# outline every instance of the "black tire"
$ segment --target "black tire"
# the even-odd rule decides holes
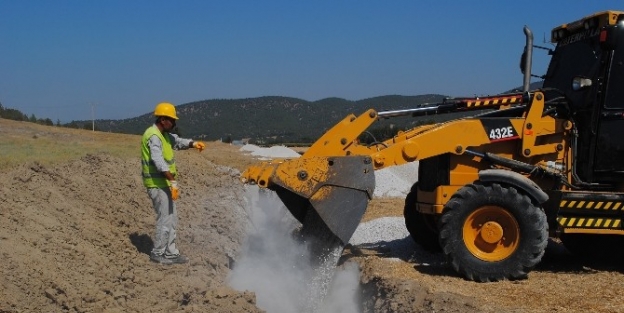
[[[447,259],[452,268],[468,280],[482,282],[524,279],[528,274],[541,260],[548,242],[548,226],[545,213],[533,203],[527,195],[521,194],[513,187],[504,187],[498,184],[487,185],[477,183],[467,185],[456,192],[446,205],[440,221],[440,244]]]
[[[404,211],[405,225],[413,240],[424,249],[431,252],[440,252],[441,249],[438,238],[438,233],[436,217],[432,215],[422,214],[417,209],[417,193],[418,185],[416,182],[412,187],[405,200]]]

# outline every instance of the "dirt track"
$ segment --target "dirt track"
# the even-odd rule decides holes
[[[151,205],[140,181],[138,156],[122,157],[100,152],[53,165],[28,162],[2,170],[0,185],[0,244],[3,260],[0,264],[0,312],[260,312],[253,293],[233,290],[224,283],[245,236],[246,215],[236,169],[245,165],[236,147],[209,142],[208,150],[201,154],[191,150],[176,154],[181,173],[180,183],[183,191],[179,206],[180,216],[179,241],[180,249],[192,259],[188,265],[167,267],[153,264],[148,259],[154,222]],[[465,281],[448,269],[440,255],[427,253],[414,244],[414,253],[408,260],[400,259],[380,246],[375,248],[356,247],[345,250],[342,262],[358,262],[361,272],[363,312],[624,312],[624,266],[622,260],[584,261],[571,256],[559,245],[553,242],[541,264],[529,276],[528,280],[481,284]],[[43,137],[64,139],[55,127],[31,129],[30,123],[15,123],[0,119],[0,129],[5,136],[20,134],[35,142]],[[365,218],[387,215],[399,215],[402,209],[401,200],[375,200]],[[79,131],[70,136],[81,136]]]

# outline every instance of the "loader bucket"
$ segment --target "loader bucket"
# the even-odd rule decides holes
[[[311,157],[288,160],[278,164],[265,164],[259,168],[249,169],[242,175],[248,180],[257,180],[266,187],[275,191],[292,215],[306,227],[306,217],[312,209],[320,219],[328,231],[338,238],[344,244],[348,243],[359,223],[366,209],[368,202],[372,197],[375,185],[375,177],[370,157],[362,156],[345,156],[343,157]],[[249,177],[252,172],[262,173],[262,177]]]
[[[347,244],[353,234],[366,210],[369,199],[366,192],[349,188],[334,186],[324,186],[315,194],[324,195],[318,199],[306,199],[284,188],[277,188],[276,192],[289,211],[306,227],[310,219],[306,219],[307,215],[311,214],[311,210],[315,211],[330,232],[334,234],[343,244]]]

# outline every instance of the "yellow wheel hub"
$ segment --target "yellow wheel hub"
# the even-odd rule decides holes
[[[503,237],[503,230],[502,226],[498,223],[494,221],[489,221],[484,224],[480,234],[484,241],[485,241],[490,244],[494,244],[500,241]]]
[[[501,207],[495,206],[485,206],[479,208],[470,214],[464,222],[463,229],[463,238],[466,248],[476,257],[484,261],[491,261],[489,262],[501,261],[512,255],[517,249],[519,242],[520,232],[518,224],[513,215]]]

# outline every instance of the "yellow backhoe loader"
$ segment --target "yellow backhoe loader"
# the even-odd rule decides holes
[[[442,251],[453,269],[467,279],[481,282],[526,278],[531,269],[540,262],[550,237],[558,237],[573,252],[587,251],[606,240],[624,238],[624,100],[624,11],[603,11],[555,28],[551,32],[552,49],[534,45],[530,28],[523,28],[527,42],[520,62],[524,80],[522,91],[488,97],[447,99],[442,102],[419,106],[412,109],[380,112],[370,109],[359,116],[349,115],[324,134],[298,159],[265,162],[249,168],[242,174],[242,181],[275,191],[288,209],[305,226],[311,220],[320,220],[325,230],[346,245],[360,221],[375,188],[374,171],[411,162],[419,162],[418,177],[405,201],[405,224],[413,239],[426,249]],[[465,112],[470,116],[406,130],[384,141],[364,144],[359,138],[377,120],[417,115]],[[545,49],[552,56],[540,89],[530,90],[533,48]]]

